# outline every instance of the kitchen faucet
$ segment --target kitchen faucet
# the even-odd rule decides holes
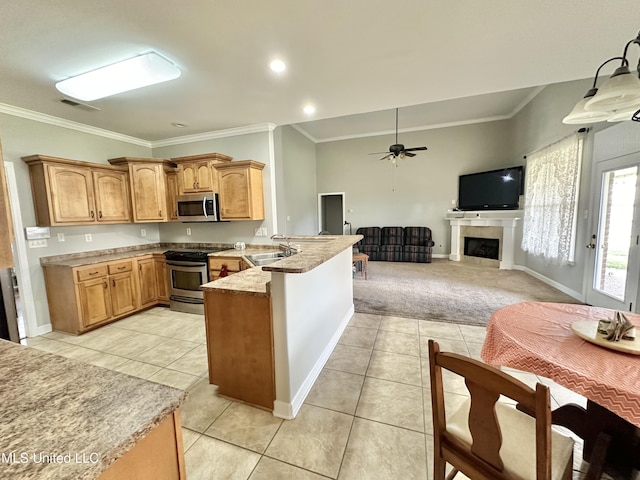
[[[273,240],[279,239],[284,240],[286,240],[287,244],[286,245],[280,244],[280,248],[284,251],[285,257],[290,257],[293,253],[293,248],[292,248],[290,243],[290,239],[291,238],[286,235],[282,234],[275,234],[271,236],[272,241]]]

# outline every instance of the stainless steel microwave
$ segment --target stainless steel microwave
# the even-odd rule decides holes
[[[218,194],[212,193],[199,193],[195,194],[180,195],[177,199],[177,208],[178,220],[185,222],[215,222],[220,221],[218,198]]]

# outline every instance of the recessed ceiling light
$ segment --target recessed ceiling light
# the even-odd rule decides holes
[[[177,128],[185,128],[187,125],[183,123],[178,122],[175,122],[171,123],[171,125]]]
[[[181,75],[181,71],[171,62],[154,51],[144,54],[85,73],[56,83],[56,88],[61,92],[71,97],[85,101],[90,101],[142,87],[160,83],[177,78]]]
[[[303,109],[304,113],[307,115],[311,115],[315,113],[316,109],[313,105],[306,105]]]
[[[282,60],[276,59],[271,62],[270,65],[271,70],[277,73],[281,73],[282,72],[286,69],[286,65]]]

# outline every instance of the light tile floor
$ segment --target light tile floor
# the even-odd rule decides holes
[[[175,312],[159,306],[80,336],[54,332],[27,340],[28,346],[190,391],[181,411],[187,475],[190,480],[231,479],[245,480],[304,479],[429,479],[432,475],[432,429],[427,350],[427,338],[435,338],[443,349],[478,358],[486,330],[482,327],[355,313],[296,418],[285,422],[264,411],[218,396],[216,387],[208,383],[204,320],[202,316]],[[529,373],[508,370],[531,386],[540,380],[550,385],[553,405],[575,402],[584,405],[585,399],[558,385]],[[465,384],[445,376],[445,390],[452,394],[451,403],[464,400]],[[578,441],[575,454],[574,479],[582,479],[587,466],[581,462],[581,445]]]

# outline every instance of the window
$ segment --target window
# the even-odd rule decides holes
[[[527,156],[524,208],[524,215],[522,249],[532,255],[541,256],[547,263],[562,265],[570,264],[574,261],[578,194],[583,145],[583,135],[574,134]]]

